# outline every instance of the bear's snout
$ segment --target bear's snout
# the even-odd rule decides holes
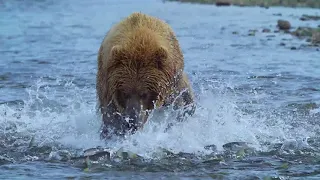
[[[139,113],[141,109],[141,105],[138,98],[136,97],[134,97],[127,100],[125,111],[125,114],[131,118],[137,118],[139,117]]]
[[[126,120],[129,124],[129,126],[134,128],[135,129],[136,129],[142,126],[143,122],[142,124],[143,120],[141,119],[141,115],[142,105],[141,100],[137,97],[139,96],[133,96],[127,100],[126,106],[124,112],[124,116]]]

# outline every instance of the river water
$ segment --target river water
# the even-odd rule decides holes
[[[6,1],[0,0],[0,153],[0,179],[100,179],[104,178],[127,179],[297,179],[320,179],[320,125],[320,56],[319,47],[309,47],[307,42],[281,32],[275,33],[277,20],[281,18],[290,20],[293,27],[304,26],[317,27],[320,21],[299,21],[299,17],[303,14],[319,15],[319,10],[315,9],[272,8],[268,9],[252,7],[218,7],[207,5],[168,3],[151,0],[100,0],[64,1],[42,0],[24,1],[16,0]],[[185,67],[196,94],[198,108],[194,116],[184,123],[175,125],[169,132],[163,132],[166,122],[172,120],[168,115],[157,121],[157,117],[151,118],[144,130],[122,141],[110,142],[106,143],[100,140],[98,131],[101,123],[96,113],[95,77],[97,52],[104,36],[112,25],[136,10],[159,17],[169,23],[175,31],[185,55]],[[108,148],[110,152],[127,152],[138,155],[138,158],[117,158],[92,160],[89,169],[82,156],[84,150],[98,146]],[[263,28],[271,28],[271,33],[261,33]],[[250,30],[258,30],[253,37],[248,35]],[[298,47],[294,51],[290,47]]]

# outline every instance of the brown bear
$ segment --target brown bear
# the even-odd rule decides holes
[[[98,68],[96,85],[99,107],[102,116],[103,124],[101,134],[103,138],[109,138],[112,134],[123,135],[129,132],[134,132],[138,129],[143,127],[151,110],[156,108],[172,106],[176,109],[184,108],[179,119],[187,114],[191,115],[195,112],[194,96],[187,77],[184,71],[184,58],[177,39],[173,31],[169,25],[163,21],[155,17],[140,13],[134,13],[112,27],[106,35],[100,47],[98,55]]]

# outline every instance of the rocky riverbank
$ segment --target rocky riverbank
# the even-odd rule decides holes
[[[302,39],[306,39],[306,41],[310,43],[311,46],[319,46],[320,44],[320,25],[317,26],[319,27],[309,27],[299,26],[298,28],[294,29],[292,27],[290,22],[286,20],[282,19],[279,19],[277,22],[277,26],[278,30],[273,31],[275,32],[279,32],[282,31],[286,33],[288,33],[298,38]],[[320,16],[302,15],[300,18],[301,21],[320,21]],[[266,33],[272,31],[268,29],[263,29],[265,30],[261,31]]]
[[[320,25],[317,26],[319,27],[298,26],[292,26],[290,22],[288,20],[282,19],[279,17],[278,21],[274,23],[277,24],[276,28],[274,29],[265,28],[258,30],[260,29],[250,29],[247,35],[250,36],[255,36],[259,31],[262,33],[270,33],[274,34],[269,36],[273,36],[276,34],[280,33],[289,34],[293,36],[306,42],[307,44],[301,45],[303,46],[308,45],[306,46],[316,47],[320,47]],[[319,17],[315,16],[301,15],[303,16],[299,19],[303,21],[310,20],[314,20],[318,18]],[[282,46],[286,46],[285,42],[281,42],[280,45]],[[299,49],[296,47],[291,47],[292,51],[293,50]],[[236,31],[233,31],[232,34],[240,34]],[[280,14],[275,14],[275,16],[283,16]],[[311,18],[306,18],[308,17],[313,17]],[[319,48],[316,49],[319,51]]]
[[[254,6],[267,7],[276,6],[295,7],[305,7],[316,8],[320,8],[320,0],[164,0],[167,1],[174,1],[183,2],[196,3],[211,4],[215,4],[218,6],[226,6],[230,5],[241,6]]]
[[[281,12],[273,15],[275,16],[279,16],[278,20],[274,22],[277,24],[277,29],[262,29],[261,32],[264,33],[280,33],[291,34],[291,35],[307,42],[309,46],[315,46],[320,47],[320,14],[304,14],[298,19],[301,21],[316,21],[318,25],[314,26],[298,26],[294,25],[292,26],[291,22],[284,18],[283,18]],[[165,0],[168,1],[173,1],[186,2],[197,3],[214,4],[217,6],[227,6],[232,5],[249,6],[253,6],[257,5],[265,7],[273,6],[300,7],[305,7],[320,8],[320,0]],[[248,35],[253,36],[260,30],[249,30]],[[238,34],[238,32],[234,31],[233,34]],[[296,49],[295,47],[291,49]]]

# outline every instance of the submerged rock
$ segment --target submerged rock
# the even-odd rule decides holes
[[[282,16],[282,14],[280,13],[275,13],[272,15],[277,16]]]
[[[270,33],[272,31],[270,29],[266,28],[261,31],[264,33]]]
[[[287,45],[286,44],[282,42],[278,45],[283,46]]]
[[[255,36],[255,33],[254,32],[250,32],[249,31],[248,36]]]
[[[277,37],[274,35],[268,35],[265,37],[272,38]]]
[[[288,30],[292,27],[291,26],[290,22],[286,20],[281,20],[281,19],[277,21],[277,25],[280,30]]]
[[[249,30],[248,36],[255,36],[255,33],[258,31],[256,30]]]

